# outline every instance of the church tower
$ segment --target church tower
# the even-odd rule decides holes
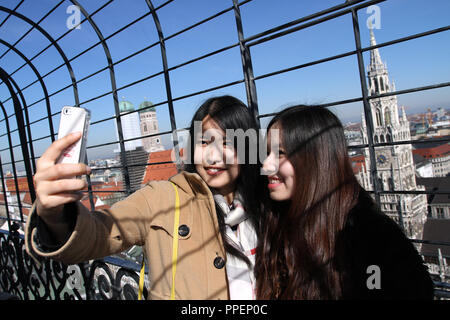
[[[416,185],[415,169],[411,144],[402,144],[376,147],[375,154],[377,173],[377,177],[379,184],[384,191],[410,191],[425,190],[425,187]],[[410,126],[403,106],[401,110],[401,115],[399,115],[397,98],[394,94],[390,96],[374,98],[369,100],[374,127],[373,138],[374,143],[386,143],[410,140]],[[381,194],[381,210],[402,225],[407,236],[417,239],[422,239],[423,226],[426,220],[427,206],[426,196],[422,194]],[[378,48],[370,50],[370,62],[367,67],[368,85],[368,95],[373,96],[395,91],[395,85],[390,80],[386,63],[382,62]],[[365,161],[364,172],[360,172],[357,176],[364,188],[373,190],[373,183],[370,178],[370,164],[369,149],[364,149]],[[364,143],[368,143],[367,128],[363,113],[361,125],[361,131]],[[376,41],[372,28],[370,34],[370,45],[375,47]]]
[[[158,121],[157,118],[156,111],[151,102],[147,101],[143,101],[139,106],[140,129],[142,136],[145,136],[154,134],[159,133]],[[143,147],[148,153],[158,151],[164,150],[159,134],[154,136],[148,137],[143,138]]]

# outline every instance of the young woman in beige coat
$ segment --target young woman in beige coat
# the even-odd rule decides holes
[[[72,134],[54,142],[39,159],[35,176],[37,199],[28,220],[26,230],[26,247],[30,254],[58,260],[68,264],[72,264],[121,252],[134,245],[143,245],[149,264],[149,299],[255,299],[255,283],[253,272],[256,236],[259,227],[260,207],[257,197],[259,192],[260,165],[249,161],[250,145],[255,147],[258,142],[245,139],[245,155],[238,154],[236,147],[237,137],[228,138],[226,129],[258,130],[256,122],[246,106],[238,99],[228,96],[208,99],[197,111],[192,120],[190,131],[190,145],[187,149],[187,163],[183,171],[166,181],[153,181],[127,198],[113,205],[110,209],[91,212],[81,204],[79,191],[86,189],[86,182],[72,177],[91,173],[90,168],[84,164],[54,164],[61,153],[80,138],[80,134]],[[179,221],[176,221],[175,210],[177,197],[179,201]],[[173,269],[173,258],[176,249],[176,270]],[[174,248],[174,235],[178,238],[177,249]]]

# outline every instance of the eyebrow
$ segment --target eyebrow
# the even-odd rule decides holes
[[[215,141],[216,136],[212,136],[206,137],[202,135],[198,140],[199,141],[211,141],[213,138]],[[233,142],[233,140],[231,139],[226,139],[226,136],[222,136],[222,142]]]

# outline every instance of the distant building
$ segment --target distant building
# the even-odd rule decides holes
[[[391,191],[399,190],[404,191],[420,191],[426,189],[416,183],[412,149],[410,144],[395,145],[375,148],[375,158],[377,170],[377,181],[382,190]],[[369,100],[374,130],[372,139],[376,143],[392,142],[410,140],[410,127],[404,108],[399,116],[397,97],[393,95],[384,97],[375,98]],[[427,205],[426,196],[422,194],[381,194],[381,210],[404,227],[406,236],[417,239],[422,239],[423,228],[427,215]],[[395,91],[395,85],[390,81],[386,64],[382,62],[378,48],[370,50],[370,62],[367,68],[368,74],[368,95],[376,95]],[[367,147],[364,151],[364,162],[357,171],[356,175],[362,186],[368,190],[374,190],[374,181],[372,181],[371,166],[369,154]],[[364,115],[362,115],[361,130],[363,143],[367,144],[369,139]],[[371,28],[371,47],[376,45],[375,37]]]
[[[140,147],[133,150],[125,151],[124,155],[126,159],[127,169],[126,171],[124,166],[121,170],[124,184],[126,180],[125,177],[127,173],[130,181],[130,188],[131,194],[141,188],[141,184],[145,171],[147,165],[148,153],[142,148],[144,147]]]
[[[161,139],[159,135],[155,135],[150,137],[146,137],[145,136],[159,133],[159,128],[156,111],[152,103],[148,101],[143,101],[139,106],[139,111],[140,127],[141,135],[144,136],[143,140],[142,138],[144,150],[149,153],[152,152],[165,150],[161,142]]]
[[[122,181],[112,181],[105,183],[98,183],[92,184],[93,197],[95,209],[106,209],[110,207],[115,203],[125,198],[126,194],[124,191],[124,186]],[[87,208],[91,208],[89,199],[87,195],[82,201],[82,202]]]
[[[427,199],[429,206],[428,217],[434,219],[450,219],[450,199],[448,194],[429,194]],[[418,183],[424,185],[427,191],[437,192],[440,191],[446,191],[450,190],[450,179],[447,177],[437,177],[433,178],[417,178]],[[449,233],[450,235],[450,228]]]
[[[174,161],[173,149],[156,152],[152,152],[149,156],[148,161],[149,164],[146,169],[144,177],[142,183],[144,185],[151,181],[156,180],[167,180],[174,175],[178,173],[177,167]],[[180,156],[184,155],[183,154],[183,149],[180,150]]]
[[[415,170],[417,178],[418,177],[429,178],[434,177],[433,172],[432,164],[431,160],[429,160],[417,154],[413,154],[413,161],[415,165]]]
[[[426,138],[429,127],[427,124],[421,123],[413,123],[410,131],[411,137],[411,139],[416,139],[414,140],[422,139]]]
[[[425,139],[435,137],[442,137],[450,135],[450,116],[447,111],[442,107],[433,113],[429,107],[426,113],[419,114],[415,116],[411,125],[411,135],[412,139]]]
[[[422,245],[421,253],[424,257],[425,261],[429,267],[430,273],[443,282],[450,278],[450,246],[438,244],[441,243],[450,243],[450,199],[448,194],[436,194],[427,194],[429,206],[428,218],[424,226],[423,238],[427,240],[431,240],[436,243],[426,243]],[[446,177],[439,177],[437,178],[419,178],[418,182],[426,187],[426,191],[441,192],[439,191],[447,192],[450,188],[450,179]]]
[[[350,130],[350,129],[346,127],[344,130],[344,134],[346,138],[347,144],[350,146],[362,144],[362,139],[361,130],[359,126],[358,127],[357,129]]]
[[[416,144],[412,147],[414,147],[413,154],[422,156],[423,158],[428,160],[431,162],[433,177],[443,177],[447,176],[450,172],[450,143],[422,143],[420,144]]]
[[[134,150],[139,147],[142,147],[142,139],[136,139],[141,136],[139,120],[139,116],[137,112],[132,112],[135,111],[134,107],[132,103],[128,101],[119,101],[120,116],[121,114],[120,120],[122,129],[123,139],[126,140],[135,139],[135,140],[127,141],[125,143],[125,150],[127,151]],[[119,140],[117,123],[116,125],[116,135],[118,142]],[[120,144],[118,147],[114,152],[120,152]]]
[[[446,120],[450,120],[450,118],[447,114],[446,110],[444,108],[440,107],[435,113],[436,116],[438,121],[440,120],[444,121]]]
[[[29,190],[27,177],[17,177],[17,183],[18,189],[16,189],[15,179],[11,175],[6,175],[4,180],[5,184],[5,190],[1,190],[0,197],[0,229],[8,230],[8,223],[6,218],[9,214],[9,218],[20,222],[21,217],[20,213],[19,202],[22,209],[21,209],[25,222],[32,206],[32,203]],[[23,234],[23,228],[19,229],[19,233]],[[6,209],[6,204],[8,205]]]
[[[450,275],[450,246],[446,245],[424,243],[420,251],[429,269],[431,276],[436,280],[449,283]],[[426,223],[425,223],[423,235],[424,239],[431,239],[435,242],[439,242],[450,243],[450,219],[428,219]]]
[[[130,191],[134,192],[140,188],[143,175],[144,175],[148,154],[144,149],[142,143],[140,128],[139,114],[135,110],[132,103],[128,101],[121,101],[119,104],[121,119],[123,137],[125,141],[125,150],[122,150],[120,157],[120,162],[124,168],[121,168],[122,176],[125,182],[127,175],[130,182]],[[114,151],[116,152],[121,152],[120,145],[119,148]],[[127,142],[130,139],[135,139]],[[126,168],[124,165],[126,162]]]

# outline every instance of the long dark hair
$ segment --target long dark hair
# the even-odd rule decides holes
[[[186,157],[189,161],[184,165],[183,170],[190,172],[196,172],[194,161],[194,151],[196,143],[194,134],[195,121],[201,121],[208,115],[215,120],[221,129],[225,131],[229,129],[246,131],[250,128],[259,134],[257,122],[246,105],[238,99],[231,96],[226,95],[211,98],[205,101],[198,109],[194,115],[190,126],[189,133],[190,140],[186,152]],[[258,199],[258,190],[261,186],[260,179],[260,163],[256,163],[252,164],[249,160],[250,141],[246,138],[245,145],[245,159],[239,159],[240,167],[240,174],[236,182],[236,190],[242,197],[246,211],[256,230],[258,230],[261,213],[261,205]],[[216,203],[216,211],[218,218],[220,232],[223,240],[226,252],[231,254],[243,260],[249,264],[247,257],[234,247],[230,239],[226,236],[225,229],[224,216],[220,208]],[[237,142],[235,136],[234,147],[236,148]]]
[[[342,125],[338,118],[330,111],[323,107],[315,106],[295,106],[284,110],[275,116],[268,125],[268,129],[275,125],[280,129],[280,141],[294,169],[295,177],[293,196],[289,201],[277,202],[267,199],[266,203],[267,211],[257,252],[255,271],[257,282],[257,299],[337,299],[342,296],[341,285],[341,276],[336,256],[338,234],[343,229],[348,212],[355,204],[361,188],[354,175],[347,152],[347,147]]]

